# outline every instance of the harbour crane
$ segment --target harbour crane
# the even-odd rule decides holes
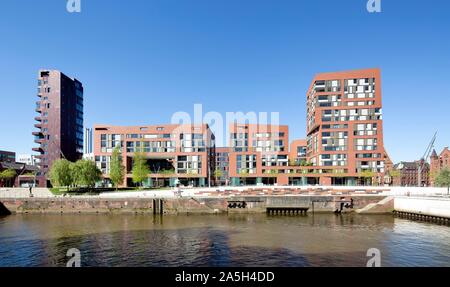
[[[428,146],[422,158],[419,160],[418,165],[418,185],[419,187],[423,186],[422,177],[422,172],[434,147],[434,144],[436,140],[437,134],[437,132],[435,132],[434,136],[433,136],[431,141]]]

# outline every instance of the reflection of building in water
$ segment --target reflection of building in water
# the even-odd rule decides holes
[[[230,216],[166,216],[163,222],[150,216],[68,215],[59,216],[41,215],[14,217],[7,217],[2,223],[2,233],[0,233],[0,254],[11,254],[5,258],[0,258],[0,266],[8,265],[25,266],[65,266],[67,260],[66,253],[69,248],[78,248],[81,252],[82,266],[299,266],[365,266],[369,258],[366,255],[368,248],[378,248],[382,255],[382,266],[397,265],[449,265],[450,244],[447,240],[449,232],[445,226],[423,224],[394,218],[388,215],[372,215],[368,216],[349,214],[338,216],[327,214],[319,214],[303,216],[288,216],[242,215]],[[21,240],[11,240],[11,236],[21,236]],[[414,258],[406,258],[414,251]]]

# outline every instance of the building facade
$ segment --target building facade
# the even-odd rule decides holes
[[[13,177],[5,179],[0,179],[0,187],[21,187],[36,186],[36,176],[35,176],[38,171],[38,166],[27,165],[23,163],[13,162],[0,162],[0,172],[7,170],[13,170]]]
[[[383,184],[386,169],[385,162],[386,154],[383,142],[382,101],[381,88],[381,78],[379,69],[360,70],[330,73],[324,73],[316,75],[311,84],[307,93],[307,160],[313,165],[321,168],[320,183],[324,185],[357,185],[361,183],[361,179],[369,174],[373,175],[373,184]]]
[[[16,158],[16,153],[14,152],[0,150],[0,162],[15,162]]]
[[[27,154],[21,154],[17,156],[17,162],[20,163],[24,163],[31,166],[37,166],[39,162],[38,161],[35,155]]]
[[[215,164],[216,167],[214,175],[215,175],[215,182],[217,186],[227,186],[230,184],[229,171],[229,158],[230,148],[228,147],[216,147],[216,151]]]
[[[93,153],[93,132],[92,128],[85,128],[84,133],[84,140],[83,153],[84,155]]]
[[[309,164],[307,160],[307,141],[304,139],[299,139],[292,142],[291,141],[289,152],[289,162],[291,166],[305,166]]]
[[[288,126],[284,125],[268,125],[246,124],[237,124],[235,123],[230,125],[230,142],[229,165],[229,174],[231,185],[255,185],[266,184],[271,185],[276,184],[285,185],[289,184],[289,178],[281,176],[279,174],[285,174],[285,170],[289,164],[289,141]]]
[[[82,83],[75,79],[70,78],[59,71],[53,70],[39,70],[38,87],[38,94],[39,100],[36,104],[36,112],[40,114],[34,119],[38,122],[34,125],[38,130],[32,133],[35,137],[35,143],[40,145],[32,150],[40,154],[35,157],[39,160],[39,168],[38,185],[42,187],[49,186],[48,174],[53,162],[58,159],[64,158],[70,161],[75,161],[81,158],[83,153],[83,88]]]
[[[413,187],[422,186],[430,186],[430,165],[423,160],[420,161],[408,162],[402,162],[394,165],[394,169],[398,171],[398,176],[393,178],[393,186],[409,186]],[[420,171],[421,169],[421,175],[419,179],[419,166],[421,166]]]
[[[105,184],[109,184],[109,179],[111,156],[115,146],[119,147],[125,171],[124,186],[134,186],[132,178],[133,157],[135,151],[142,151],[145,155],[150,172],[143,186],[150,187],[161,187],[181,185],[186,186],[207,186],[213,181],[215,166],[215,138],[208,125],[168,125],[140,126],[123,126],[94,125],[94,148],[95,162],[104,175]]]
[[[430,158],[430,165],[431,181],[431,185],[435,186],[434,180],[434,176],[440,172],[441,170],[445,168],[450,169],[450,151],[448,147],[445,147],[442,152],[438,155],[436,151],[434,149]]]

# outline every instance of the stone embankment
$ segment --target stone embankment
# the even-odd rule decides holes
[[[262,187],[231,187],[150,191],[127,192],[117,193],[104,193],[97,196],[53,196],[48,189],[33,189],[33,197],[29,197],[29,189],[0,189],[0,215],[12,213],[131,213],[162,214],[195,214],[248,213],[291,214],[302,214],[320,212],[375,214],[386,213],[408,214],[441,218],[450,218],[450,199],[445,197],[446,190],[433,188],[348,187],[329,187],[317,186],[297,187],[266,186]]]
[[[337,196],[315,196],[301,195],[299,196],[258,196],[206,197],[186,197],[161,199],[155,198],[138,198],[108,199],[96,197],[92,198],[22,198],[0,199],[3,206],[11,213],[126,213],[169,214],[207,214],[230,213],[263,213],[269,210],[278,210],[282,213],[290,213],[300,209],[309,212],[335,212],[342,213],[351,212],[365,207],[370,204],[379,202],[386,197],[375,195]]]

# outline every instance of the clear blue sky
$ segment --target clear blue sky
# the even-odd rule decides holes
[[[314,73],[373,67],[382,68],[385,145],[394,161],[418,159],[422,155],[435,130],[439,132],[436,146],[438,150],[450,144],[449,112],[450,100],[450,5],[448,0],[414,1],[382,0],[382,13],[370,14],[366,11],[366,0],[319,1],[281,0],[82,0],[82,14],[68,14],[65,8],[66,0],[23,0],[19,1],[0,1],[0,95],[1,99],[0,148],[23,153],[31,153],[33,138],[37,81],[37,71],[41,68],[58,69],[83,82],[85,89],[85,122],[88,127],[96,123],[127,125],[167,123],[175,111],[193,112],[194,103],[201,103],[206,111],[228,112],[239,111],[279,111],[282,123],[290,126],[291,139],[305,137],[305,94]]]

